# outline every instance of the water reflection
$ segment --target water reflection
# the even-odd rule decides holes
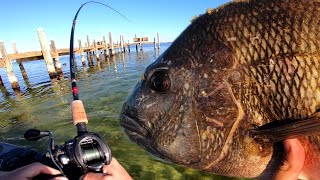
[[[82,70],[82,73],[80,73],[84,76],[82,77],[85,77],[85,79],[88,79],[87,67],[85,65]]]
[[[126,62],[125,55],[126,53],[125,52],[120,54],[119,53],[119,58],[123,66],[123,69],[125,73],[126,71]]]
[[[101,71],[101,66],[100,61],[98,61],[97,65],[97,69],[100,73]]]
[[[89,51],[87,57],[88,65],[89,67],[94,66],[93,57],[92,53],[90,52]]]
[[[116,59],[116,56],[111,56],[111,60],[113,67],[114,71],[114,75],[117,80],[118,78],[118,71]]]

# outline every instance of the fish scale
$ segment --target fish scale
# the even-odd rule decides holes
[[[318,34],[319,30],[319,5],[315,4],[311,1],[291,1],[290,7],[283,1],[241,1],[236,3],[232,3],[228,6],[224,6],[223,10],[217,9],[215,13],[211,13],[214,19],[220,19],[210,27],[218,27],[214,31],[222,42],[233,51],[235,52],[235,59],[254,83],[254,93],[245,93],[249,95],[257,94],[260,101],[257,106],[261,106],[260,102],[266,97],[267,105],[270,109],[269,118],[276,119],[294,118],[295,119],[305,117],[316,111],[320,102],[317,98],[319,94],[318,60],[319,52],[319,43],[315,40],[320,39]],[[233,37],[237,37],[232,41],[227,41]],[[303,13],[307,16],[296,16]],[[294,107],[298,106],[297,111]],[[293,97],[296,101],[292,101]],[[309,5],[304,4],[309,2]]]

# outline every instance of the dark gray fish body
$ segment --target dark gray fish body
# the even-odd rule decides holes
[[[123,111],[121,115],[121,123],[130,138],[155,155],[170,161],[190,167],[228,176],[270,178],[281,162],[282,154],[282,144],[265,145],[257,142],[249,135],[249,130],[274,121],[306,119],[318,111],[320,106],[320,2],[315,0],[244,0],[232,2],[216,9],[210,10],[205,14],[194,20],[192,24],[187,28],[157,60],[146,69],[143,79],[139,82],[123,107]],[[306,149],[307,156],[302,175],[309,178],[320,178],[320,135],[313,135],[299,138]]]

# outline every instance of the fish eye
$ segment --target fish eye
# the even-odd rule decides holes
[[[157,92],[161,93],[165,93],[169,90],[171,85],[171,81],[167,72],[165,71],[157,71],[156,70],[149,80],[149,84],[151,89]]]

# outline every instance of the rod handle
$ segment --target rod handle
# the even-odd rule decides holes
[[[88,121],[85,111],[83,104],[81,100],[74,100],[71,105],[72,110],[72,114],[73,124],[76,125],[79,123],[83,122],[87,124],[88,122]]]

